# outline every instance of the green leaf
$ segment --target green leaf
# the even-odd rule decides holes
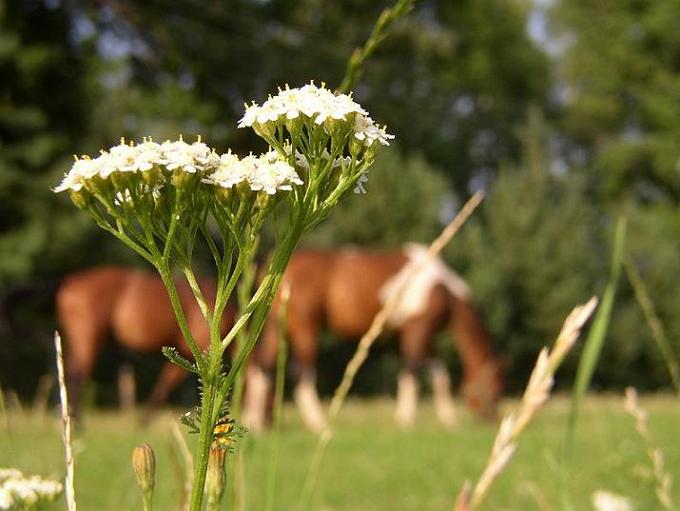
[[[189,372],[192,372],[198,374],[198,369],[195,364],[191,362],[187,359],[180,355],[176,348],[172,347],[164,346],[162,350],[163,355],[176,365],[184,369]]]
[[[623,257],[626,228],[626,218],[619,218],[617,226],[609,280],[606,287],[599,307],[591,327],[582,352],[572,393],[571,409],[569,415],[564,445],[562,489],[563,509],[572,509],[566,484],[574,442],[576,425],[581,404],[583,397],[588,389],[602,349],[608,328],[621,269]]]

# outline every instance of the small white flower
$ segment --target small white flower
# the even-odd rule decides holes
[[[335,94],[323,86],[318,88],[315,84],[311,83],[299,88],[291,88],[280,89],[276,96],[271,96],[260,106],[255,103],[246,106],[245,114],[238,123],[238,127],[252,127],[255,123],[264,124],[271,122],[277,122],[285,118],[294,119],[303,115],[320,125],[327,119],[343,120],[353,113],[367,115],[366,111],[348,95],[342,94]]]
[[[291,191],[293,184],[299,185],[304,184],[292,167],[280,157],[276,151],[271,151],[254,159],[251,173],[248,179],[251,189],[255,191],[261,190],[270,195],[274,195],[278,190]]]
[[[121,192],[117,192],[114,199],[114,204],[118,206],[125,204],[132,204],[133,200],[129,189],[125,189],[125,190]]]
[[[2,486],[0,486],[0,510],[8,510],[12,508],[14,504],[14,500],[11,493],[6,489]]]
[[[592,495],[592,502],[596,511],[633,511],[633,507],[631,501],[626,497],[604,490],[597,490]]]
[[[354,193],[357,194],[365,194],[367,193],[365,187],[362,185],[368,181],[368,177],[366,173],[363,173],[359,178],[354,189]]]
[[[185,172],[193,174],[202,171],[212,172],[220,163],[219,156],[203,142],[199,141],[189,144],[180,138],[178,141],[166,141],[161,145],[162,155],[160,162],[170,171],[180,169]]]
[[[258,157],[250,155],[242,159],[231,153],[222,154],[220,165],[216,171],[203,181],[225,188],[231,188],[239,183],[247,182],[252,191],[263,191],[270,195],[274,194],[279,190],[291,190],[293,184],[299,184],[303,183],[290,165],[280,157],[278,153],[273,150]]]
[[[99,173],[99,166],[96,160],[93,160],[88,157],[83,157],[75,161],[70,171],[66,174],[61,182],[53,191],[57,193],[69,190],[76,192],[81,190],[87,180],[90,179]]]
[[[15,479],[22,478],[23,476],[22,472],[15,468],[0,468],[0,482],[1,482],[7,479]]]
[[[151,169],[160,162],[162,153],[161,145],[150,140],[147,140],[137,146],[137,150],[135,160],[135,169],[143,172]]]
[[[372,118],[364,115],[358,115],[355,117],[354,136],[368,147],[372,146],[375,141],[377,141],[382,145],[389,145],[389,140],[394,139],[394,135],[388,134],[384,127],[380,127],[376,125]]]
[[[166,168],[171,171],[176,169],[180,169],[188,173],[196,173],[197,171],[196,163],[190,145],[180,139],[177,141],[167,141],[162,144],[163,156],[161,161]]]
[[[244,162],[238,158],[235,154],[228,152],[220,156],[220,162],[215,172],[203,181],[226,188],[230,188],[247,180],[250,174],[249,161]]]

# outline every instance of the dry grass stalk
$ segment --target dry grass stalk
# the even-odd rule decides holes
[[[335,391],[329,407],[327,427],[320,436],[308,473],[302,492],[301,503],[301,509],[307,509],[310,503],[311,496],[325,450],[332,437],[332,430],[336,419],[356,376],[357,372],[366,360],[371,347],[383,331],[388,320],[399,303],[403,294],[407,289],[411,279],[421,269],[419,264],[413,266],[401,283],[397,287],[375,317],[367,332],[363,335],[352,358],[346,367],[341,382]],[[454,218],[428,248],[428,255],[434,257],[445,247],[470,217],[474,211],[484,199],[484,193],[478,190],[467,202]],[[427,258],[423,258],[423,264],[427,264]]]
[[[54,343],[55,343],[57,365],[63,427],[62,438],[65,448],[66,474],[65,485],[64,483],[68,511],[76,511],[76,506],[74,486],[74,462],[72,450],[72,440],[71,436],[72,430],[70,413],[69,412],[68,395],[65,380],[65,376],[61,338],[58,332],[55,331]]]
[[[652,463],[653,473],[656,485],[655,493],[658,500],[664,509],[671,511],[676,509],[671,497],[672,476],[665,471],[664,458],[663,452],[656,445],[648,426],[648,413],[639,406],[637,391],[632,387],[627,387],[625,393],[624,407],[627,413],[635,419],[635,428],[643,439],[646,445],[649,457]]]
[[[575,307],[567,317],[552,349],[544,348],[540,352],[522,399],[519,410],[504,417],[497,433],[487,465],[471,493],[463,487],[453,511],[462,511],[473,510],[481,504],[491,485],[504,470],[511,459],[517,447],[516,441],[522,432],[548,400],[554,381],[554,374],[579,337],[582,327],[591,315],[597,304],[597,300],[594,296],[586,304]],[[470,497],[465,499],[465,493]]]

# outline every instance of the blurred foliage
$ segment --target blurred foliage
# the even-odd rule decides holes
[[[441,231],[441,216],[452,196],[447,190],[447,183],[441,172],[429,165],[423,157],[418,155],[401,156],[395,148],[379,154],[364,186],[367,193],[355,193],[325,222],[307,236],[304,243],[308,245],[334,247],[340,239],[344,243],[385,248],[400,248],[406,240],[428,244]]]
[[[562,90],[564,132],[585,151],[598,185],[598,191],[607,199],[613,200],[628,196],[644,202],[677,201],[680,197],[678,146],[680,130],[680,3],[674,0],[582,0],[578,2],[559,2],[554,9],[553,18],[555,30],[564,40],[564,53],[557,66],[558,83]]]
[[[615,217],[623,213],[629,218],[628,247],[675,347],[680,349],[680,321],[674,296],[680,282],[679,146],[680,134],[680,4],[675,0],[558,0],[551,4],[497,0],[420,0],[412,14],[402,19],[367,65],[354,93],[358,101],[397,136],[396,145],[379,159],[366,184],[368,194],[351,196],[343,207],[306,240],[307,244],[331,246],[346,243],[393,248],[406,241],[429,242],[471,191],[484,187],[490,194],[480,211],[447,251],[447,259],[469,279],[500,351],[508,356],[511,386],[521,386],[540,346],[552,339],[571,306],[604,289]],[[50,189],[69,166],[72,153],[93,153],[123,137],[201,135],[214,147],[242,152],[265,150],[248,131],[235,128],[246,100],[262,100],[278,86],[323,79],[331,88],[340,84],[350,52],[364,41],[385,2],[365,0],[232,0],[223,3],[192,0],[0,0],[0,306],[0,379],[3,385],[28,390],[38,377],[22,374],[24,365],[42,372],[50,345],[34,342],[48,337],[52,325],[50,293],[59,277],[74,269],[103,262],[141,263]],[[628,284],[621,282],[609,336],[594,382],[602,386],[630,383],[651,388],[667,384],[664,365],[655,350]],[[528,35],[536,21],[547,30],[536,44]],[[20,322],[19,334],[7,331],[7,315]]]

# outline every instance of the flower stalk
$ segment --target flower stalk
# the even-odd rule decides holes
[[[327,217],[333,208],[351,191],[362,186],[377,149],[393,138],[348,94],[338,94],[312,83],[298,89],[284,88],[261,104],[248,104],[238,127],[249,127],[268,143],[269,150],[260,156],[239,157],[230,151],[220,155],[199,139],[191,144],[181,139],[158,144],[149,138],[138,144],[123,141],[94,159],[86,156],[77,159],[55,191],[69,193],[75,205],[89,213],[100,227],[114,235],[157,269],[168,292],[169,299],[193,361],[185,359],[178,352],[165,348],[164,352],[175,364],[198,373],[202,389],[201,402],[195,413],[184,414],[183,420],[193,433],[199,434],[190,510],[200,511],[203,500],[211,446],[215,441],[215,427],[230,418],[229,394],[262,330],[286,266],[302,234]],[[232,329],[223,332],[223,314],[248,260],[253,257],[261,228],[277,209],[288,216],[289,222],[276,236],[282,241],[276,246],[266,274]],[[173,276],[173,268],[183,273],[206,321],[210,335],[206,345],[191,330]],[[202,290],[190,264],[198,240],[208,246],[218,276],[214,302]],[[245,327],[248,335],[227,372],[223,366],[223,353]],[[217,225],[217,241],[208,227],[208,220]]]

